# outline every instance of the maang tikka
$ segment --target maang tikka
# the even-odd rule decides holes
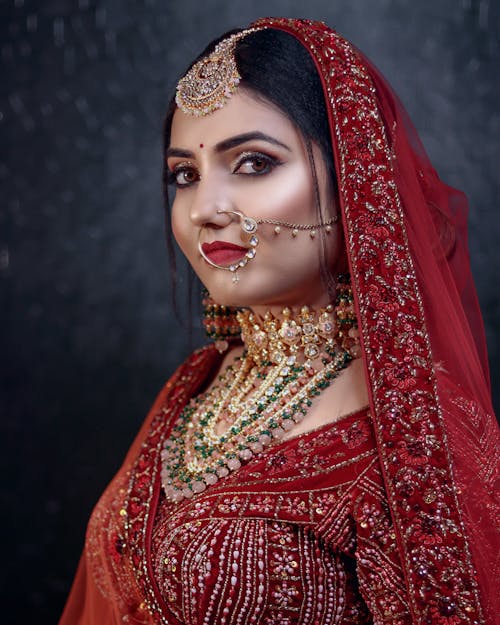
[[[183,78],[178,82],[176,94],[176,103],[183,112],[195,116],[205,116],[223,107],[227,100],[232,96],[241,80],[235,57],[235,49],[237,42],[249,34],[260,29],[250,28],[234,34],[218,43],[212,53],[195,63]]]

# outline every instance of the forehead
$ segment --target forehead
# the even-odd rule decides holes
[[[202,143],[207,146],[213,145],[229,137],[253,131],[260,131],[287,142],[292,147],[302,146],[302,139],[300,133],[286,115],[272,104],[256,98],[249,92],[239,89],[225,104],[221,109],[202,117],[196,117],[185,113],[177,108],[173,117],[170,139],[170,145],[174,147],[188,147]]]

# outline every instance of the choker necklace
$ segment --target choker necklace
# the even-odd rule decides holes
[[[315,396],[320,394],[352,360],[357,346],[357,332],[355,314],[346,313],[352,301],[330,306],[316,313],[305,306],[296,315],[287,307],[279,319],[268,312],[261,321],[249,310],[238,312],[245,349],[243,354],[219,376],[217,382],[210,390],[191,400],[181,413],[161,453],[162,463],[161,478],[166,497],[176,503],[201,492],[238,469],[255,455],[279,440],[302,421]]]

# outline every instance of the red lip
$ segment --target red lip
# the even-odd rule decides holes
[[[211,243],[203,243],[201,246],[203,252],[208,259],[215,264],[224,266],[229,265],[241,259],[248,250],[247,248],[233,244],[229,242],[219,241],[215,241]]]
[[[229,242],[215,241],[211,243],[202,243],[202,249],[205,254],[221,250],[231,250],[247,252],[247,248],[233,244]]]

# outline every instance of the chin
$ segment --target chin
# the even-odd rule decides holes
[[[314,305],[324,298],[324,291],[312,292],[311,285],[321,283],[321,276],[314,274],[296,276],[297,280],[291,280],[288,275],[288,285],[276,269],[267,272],[257,267],[253,267],[254,271],[247,267],[239,272],[239,281],[234,284],[232,272],[220,270],[217,274],[213,273],[200,272],[199,278],[205,286],[213,300],[218,304],[226,306],[245,308],[261,307],[263,308],[310,305]],[[277,285],[281,287],[277,289]]]
[[[209,292],[212,299],[218,304],[224,306],[242,308],[250,308],[254,305],[256,305],[255,297],[241,293],[230,292],[230,289],[222,288],[218,289],[216,288],[210,289],[206,287]]]
[[[211,297],[217,304],[230,307],[246,308],[256,304],[261,299],[256,297],[254,292],[245,289],[241,283],[243,278],[240,278],[240,281],[237,285],[232,283],[223,285],[217,284],[210,280],[203,282]]]

